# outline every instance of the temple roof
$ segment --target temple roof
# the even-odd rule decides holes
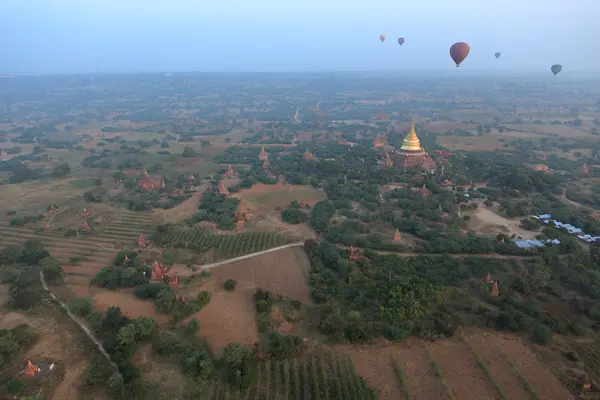
[[[416,134],[414,126],[414,121],[411,126],[411,129],[405,138],[402,145],[401,150],[412,151],[417,151],[422,150],[420,145],[420,141]]]

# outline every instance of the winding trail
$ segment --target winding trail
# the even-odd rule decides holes
[[[67,314],[84,332],[96,345],[101,353],[106,358],[116,371],[118,371],[118,368],[115,362],[113,362],[110,356],[106,351],[103,346],[93,333],[89,329],[86,325],[82,322],[73,314],[71,312],[67,305],[58,298],[49,288],[46,283],[45,278],[42,271],[40,269],[40,281],[45,291],[47,291],[52,299],[53,299],[65,310]]]

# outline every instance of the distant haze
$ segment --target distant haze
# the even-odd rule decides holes
[[[542,71],[546,74],[551,63],[564,64],[563,74],[569,71],[600,71],[600,0],[376,0],[364,1],[342,0],[167,0],[0,0],[0,73],[55,73],[197,71],[253,71],[446,70],[454,68],[448,54],[448,47],[457,40],[471,44],[471,53],[457,73],[479,70],[500,71]],[[396,41],[401,36],[407,40],[401,48]],[[388,37],[384,44],[379,41],[380,33]],[[500,59],[493,58],[496,51],[503,53]]]

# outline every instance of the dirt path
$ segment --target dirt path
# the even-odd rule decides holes
[[[96,345],[105,358],[110,362],[114,369],[118,371],[118,367],[112,360],[110,356],[106,351],[103,346],[93,333],[88,329],[88,327],[73,315],[68,307],[51,291],[47,285],[42,271],[40,269],[40,280],[44,290],[48,292],[51,297],[65,310],[67,314],[84,332]]]
[[[289,244],[257,252],[234,258],[210,264],[202,265],[202,269],[209,269],[217,267],[221,265],[227,264],[238,261],[259,256],[262,255],[288,248],[295,247],[303,246],[305,242],[297,242]],[[187,275],[195,275],[196,273],[189,271],[190,273]],[[186,275],[184,272],[180,275]]]

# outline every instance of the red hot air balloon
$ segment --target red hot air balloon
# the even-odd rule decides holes
[[[380,34],[380,39],[383,44],[384,40],[385,42],[386,36],[382,34],[381,36]]]
[[[456,64],[456,68],[466,59],[470,51],[470,46],[466,43],[462,42],[458,42],[453,44],[450,48],[449,52],[451,57]]]
[[[404,44],[405,40],[403,37],[400,37],[398,40],[399,45],[402,46]]]

